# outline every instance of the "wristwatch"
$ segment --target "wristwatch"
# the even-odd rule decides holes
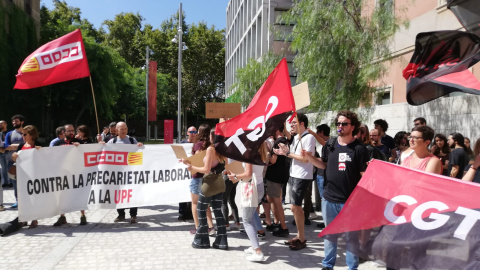
[[[290,151],[288,151],[285,156],[286,156],[287,158],[290,153]]]
[[[239,179],[237,177],[235,173],[234,175],[234,179],[237,180]]]

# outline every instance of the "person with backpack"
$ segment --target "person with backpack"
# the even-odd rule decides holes
[[[134,138],[127,135],[128,133],[128,128],[125,122],[118,122],[116,125],[116,130],[117,136],[111,139],[106,143],[113,144],[135,144],[139,147],[143,146],[143,143],[139,142]],[[131,208],[130,209],[130,217],[131,215],[130,222],[132,224],[134,224],[138,222],[137,217],[138,208],[137,207],[133,207]],[[117,209],[118,216],[117,217],[114,221],[114,222],[118,222],[126,220],[125,219],[125,209]]]
[[[338,111],[335,121],[338,137],[329,139],[322,150],[322,158],[316,158],[310,153],[306,151],[302,151],[302,157],[304,157],[315,166],[325,170],[325,184],[324,197],[322,201],[322,212],[325,224],[328,226],[339,213],[347,200],[360,180],[367,167],[367,163],[369,159],[368,153],[363,143],[355,138],[360,126],[360,121],[355,113],[347,110]],[[346,263],[350,269],[357,269],[359,264],[359,257],[355,255],[354,250],[358,249],[359,241],[357,232],[346,232]],[[324,238],[325,256],[322,262],[323,266],[322,270],[331,270],[335,265],[337,254],[337,235],[331,235]]]

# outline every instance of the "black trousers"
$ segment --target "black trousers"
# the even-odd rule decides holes
[[[129,212],[131,217],[135,217],[137,216],[137,212],[138,208],[136,207],[132,208],[130,208]],[[125,217],[125,209],[117,209],[117,212],[119,216],[121,216]]]
[[[198,215],[199,223],[194,239],[193,244],[203,247],[210,247],[210,242],[208,232],[208,226],[206,214],[207,208],[211,202],[216,221],[217,229],[217,235],[214,243],[222,248],[228,247],[227,235],[226,233],[225,220],[221,209],[223,198],[223,193],[219,193],[210,197],[204,197],[203,194],[200,194],[199,199],[197,206],[197,211]]]

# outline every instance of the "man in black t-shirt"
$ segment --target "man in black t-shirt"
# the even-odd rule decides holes
[[[462,179],[463,174],[465,167],[468,163],[469,159],[464,142],[465,140],[462,134],[458,133],[451,133],[448,138],[447,142],[452,149],[453,149],[450,153],[447,176],[448,175],[455,178]]]
[[[347,110],[338,112],[335,122],[337,129],[338,138],[328,140],[322,150],[322,158],[318,159],[305,153],[306,158],[317,167],[325,170],[325,187],[323,195],[324,199],[322,202],[322,213],[324,221],[327,226],[339,213],[350,195],[360,180],[367,166],[368,158],[368,154],[364,145],[353,136],[358,132],[360,124],[356,114]],[[324,269],[332,269],[335,265],[337,253],[337,236],[333,235],[329,235],[324,238],[325,256],[322,262]],[[346,232],[347,249],[346,254],[346,263],[350,269],[357,269],[359,264],[359,258],[355,254],[355,250],[358,249],[358,236],[356,232]]]
[[[391,150],[395,148],[395,144],[394,139],[390,136],[386,134],[386,132],[388,129],[388,124],[385,120],[381,119],[378,119],[374,121],[375,130],[376,128],[379,132],[380,139],[382,144],[386,146]]]

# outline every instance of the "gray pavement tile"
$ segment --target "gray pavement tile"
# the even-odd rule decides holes
[[[314,220],[310,226],[306,226],[307,248],[299,251],[291,251],[282,242],[289,238],[274,237],[268,232],[265,241],[260,241],[262,249],[266,257],[266,261],[262,263],[247,262],[243,250],[251,245],[249,239],[237,230],[228,231],[229,251],[222,251],[213,249],[201,250],[194,249],[190,246],[193,236],[188,233],[194,226],[192,221],[177,221],[178,211],[176,205],[160,205],[162,206],[143,207],[139,209],[138,224],[120,223],[113,222],[117,214],[115,210],[106,210],[86,211],[87,219],[89,223],[85,226],[79,226],[79,212],[66,213],[68,224],[58,227],[52,227],[58,217],[39,220],[39,226],[34,229],[23,228],[10,236],[1,238],[0,255],[0,269],[129,269],[173,269],[177,270],[192,269],[281,269],[320,269],[323,256],[323,242],[317,236],[320,231],[316,226],[318,218]],[[0,213],[0,224],[12,220],[17,216],[17,210],[9,210]],[[7,208],[14,202],[13,189],[6,189],[4,193],[4,204]],[[336,269],[346,269],[344,250],[340,249]],[[370,262],[360,265],[359,269],[380,269]],[[294,220],[288,206],[286,209],[286,221]],[[296,227],[287,222],[292,238],[296,232]]]

